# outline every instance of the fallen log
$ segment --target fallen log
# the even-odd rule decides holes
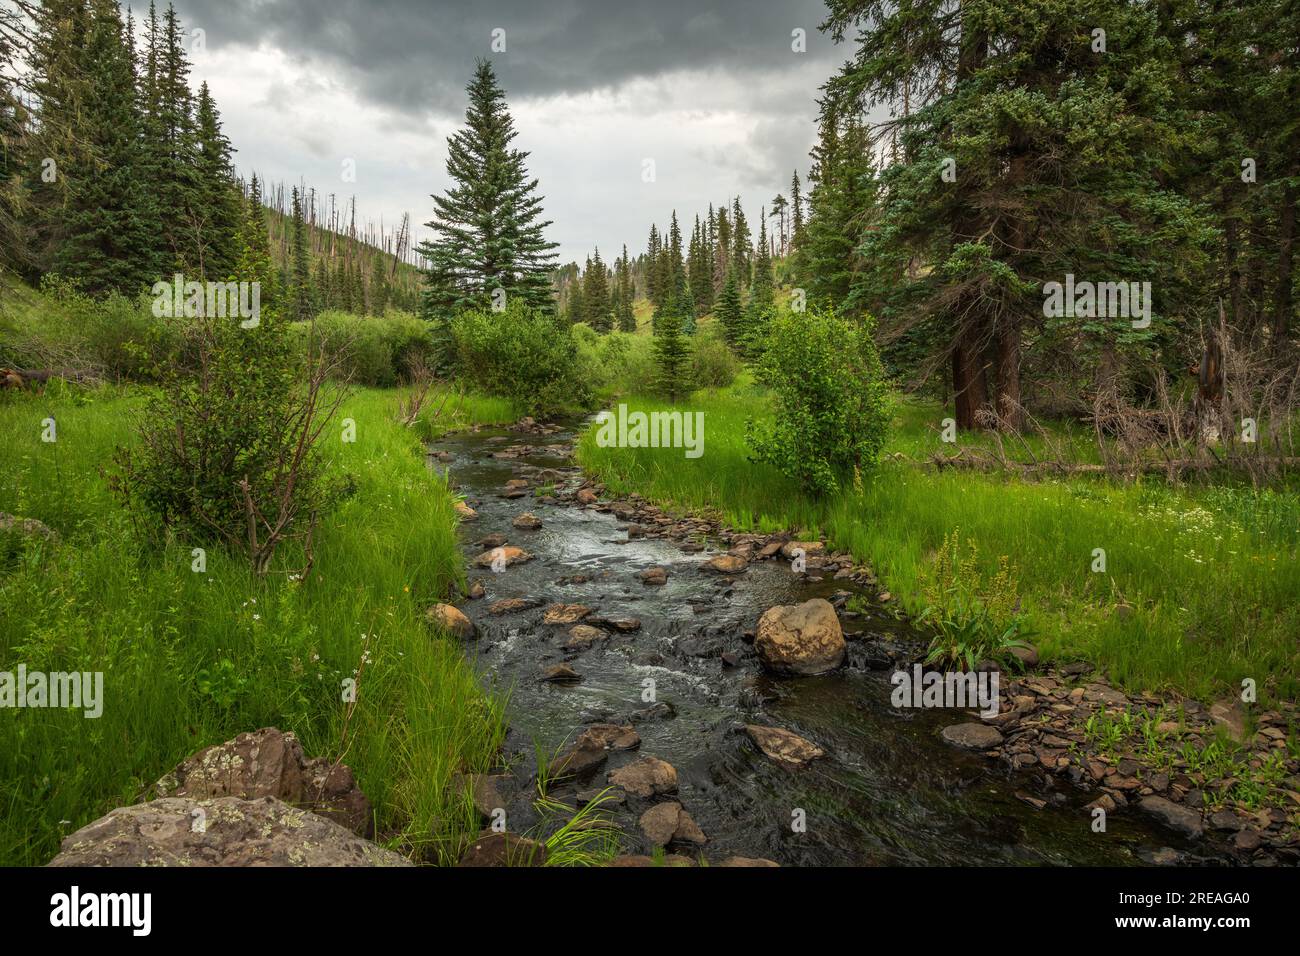
[[[952,469],[992,472],[1005,471],[1034,476],[1052,474],[1066,475],[1159,473],[1214,470],[1239,465],[1290,467],[1300,466],[1300,456],[1251,456],[1247,458],[1230,458],[1221,461],[1215,458],[1186,458],[1129,462],[1119,465],[1084,463],[1068,464],[1050,461],[1030,463],[997,460],[993,458],[973,457],[962,454],[950,457],[936,452],[928,461],[914,464],[933,464],[937,470]]]

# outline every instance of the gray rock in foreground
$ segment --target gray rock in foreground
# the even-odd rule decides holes
[[[327,867],[332,866],[411,866],[409,860],[362,838],[339,824],[271,797],[249,800],[229,796],[214,799],[166,798],[116,809],[65,838],[59,854],[47,865],[54,867],[241,866]]]

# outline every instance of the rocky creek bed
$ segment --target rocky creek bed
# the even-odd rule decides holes
[[[446,471],[465,499],[461,539],[471,568],[471,600],[435,611],[459,627],[488,682],[510,691],[510,734],[500,773],[468,779],[486,821],[499,808],[512,832],[537,831],[538,753],[549,797],[575,809],[609,786],[616,799],[601,808],[622,832],[623,862],[633,866],[661,847],[673,863],[767,861],[785,865],[958,864],[1190,864],[1220,862],[1295,863],[1299,846],[1292,817],[1280,810],[1205,812],[1215,795],[1194,772],[1157,772],[1133,760],[1090,754],[1082,728],[1087,716],[1166,705],[1153,698],[1128,699],[1084,664],[1003,675],[1001,714],[984,721],[973,711],[893,708],[889,673],[919,659],[926,640],[892,613],[870,570],[814,541],[731,532],[704,518],[675,518],[637,497],[611,501],[572,464],[573,431],[526,420],[509,429],[482,428],[448,437],[430,448],[431,466]],[[809,668],[789,659],[762,633],[769,608],[819,607],[825,601],[834,621],[795,621],[795,639],[838,623],[845,639],[838,660],[818,660],[834,650],[813,649]],[[1262,714],[1259,752],[1285,746],[1274,736],[1295,714]],[[1224,719],[1190,705],[1179,726],[1194,738]],[[1107,810],[1105,832],[1093,831],[1097,807]],[[791,558],[802,555],[806,569],[796,573]]]
[[[526,420],[509,429],[478,429],[446,437],[430,449],[430,466],[448,472],[466,499],[458,507],[471,584],[463,602],[431,606],[429,616],[460,637],[489,685],[509,692],[509,732],[497,772],[456,777],[483,817],[484,831],[459,856],[463,866],[534,865],[548,861],[547,838],[593,800],[605,801],[580,824],[618,835],[617,865],[726,865],[1295,864],[1300,861],[1300,768],[1286,741],[1298,718],[1293,704],[1253,715],[1251,737],[1240,705],[1124,695],[1083,661],[1046,668],[1026,649],[1023,674],[1001,673],[1000,712],[893,707],[891,675],[918,662],[927,640],[893,612],[870,570],[817,541],[731,532],[704,518],[674,518],[641,499],[610,500],[572,464],[573,431]],[[118,808],[65,838],[52,866],[408,866],[408,858],[375,845],[372,808],[346,764],[305,755],[294,734],[263,727],[195,753],[154,784],[144,802]],[[1196,767],[1196,753],[1226,733],[1237,739],[1255,801],[1237,798],[1242,781]],[[1122,737],[1100,747],[1088,721],[1141,723],[1164,747],[1143,749]]]

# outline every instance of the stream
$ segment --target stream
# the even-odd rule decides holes
[[[478,636],[466,646],[488,685],[509,693],[507,753],[520,777],[536,771],[536,753],[555,754],[592,722],[623,722],[651,705],[643,699],[646,678],[653,678],[656,701],[670,704],[676,715],[637,720],[640,750],[612,754],[590,781],[555,788],[557,798],[605,784],[606,772],[647,753],[677,768],[679,801],[709,839],[700,852],[712,862],[733,855],[771,859],[782,865],[1138,865],[1152,862],[1153,851],[1187,844],[1135,812],[1111,814],[1105,834],[1093,833],[1085,804],[1096,795],[1022,771],[948,745],[937,737],[941,727],[968,719],[959,712],[891,707],[889,667],[872,666],[866,651],[874,641],[898,646],[921,638],[875,603],[861,614],[840,612],[850,644],[845,666],[827,677],[775,678],[765,675],[744,636],[766,608],[849,591],[872,597],[848,580],[809,580],[781,560],[755,562],[733,579],[706,574],[698,566],[726,548],[720,544],[692,554],[666,538],[628,538],[626,522],[570,500],[544,501],[534,493],[541,487],[574,488],[582,479],[569,454],[577,435],[569,428],[547,436],[498,428],[456,433],[430,445],[430,466],[448,475],[479,517],[460,526],[467,564],[487,549],[476,543],[496,532],[536,557],[498,572],[470,566],[469,579],[483,581],[487,597],[459,604],[476,626]],[[550,603],[589,605],[596,617],[640,619],[641,627],[576,652],[563,649],[570,627],[542,624],[543,608]],[[799,772],[785,769],[763,754],[741,729],[747,722],[785,728],[818,744],[827,754]],[[626,853],[648,853],[636,819],[648,804],[633,799],[614,810]],[[578,683],[541,682],[542,669],[565,662],[583,677]],[[506,598],[532,598],[539,606],[513,613],[490,615],[489,605]],[[646,586],[636,573],[657,564],[669,570],[666,586]],[[528,510],[542,520],[537,530],[517,530],[511,520]],[[508,479],[529,479],[527,496],[503,497]],[[522,458],[493,457],[513,445],[535,446]],[[1016,796],[1018,791],[1048,802],[1039,810]],[[800,809],[807,827],[794,827]],[[523,831],[516,815],[509,829]],[[722,653],[739,659],[728,667]]]

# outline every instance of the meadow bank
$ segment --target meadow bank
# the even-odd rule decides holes
[[[200,572],[190,546],[173,542],[156,551],[143,546],[100,475],[118,445],[130,445],[142,388],[79,389],[53,385],[43,394],[16,395],[0,404],[0,429],[7,451],[0,465],[0,511],[42,522],[58,536],[55,541],[13,530],[0,536],[0,662],[25,664],[29,670],[103,672],[103,714],[95,719],[67,709],[27,709],[0,720],[0,863],[42,865],[56,853],[61,838],[117,806],[135,803],[176,763],[203,747],[265,725],[295,731],[307,754],[345,760],[376,808],[377,840],[421,861],[455,860],[479,824],[471,804],[450,785],[453,773],[488,769],[502,740],[504,698],[484,692],[461,645],[425,623],[425,609],[459,590],[464,579],[450,489],[425,463],[420,436],[499,412],[505,403],[469,400],[449,403],[444,420],[405,427],[394,420],[399,394],[372,388],[355,392],[339,412],[355,421],[355,442],[344,443],[337,422],[321,443],[331,471],[347,476],[349,495],[316,532],[314,567],[304,579],[288,573],[253,575],[246,559],[209,547]],[[42,442],[42,420],[57,421],[57,442]],[[343,680],[357,681],[357,706],[343,701]]]
[[[631,410],[704,413],[703,453],[696,459],[678,449],[603,447],[589,428],[577,450],[583,467],[617,494],[635,493],[672,508],[713,512],[735,530],[819,535],[872,566],[900,609],[919,616],[932,596],[962,582],[936,579],[938,556],[955,537],[969,578],[991,587],[1004,557],[1014,578],[1011,584],[1039,648],[1048,660],[1086,659],[1106,669],[1112,681],[1128,689],[1171,690],[1206,700],[1239,692],[1244,679],[1254,679],[1262,697],[1295,698],[1300,662],[1300,558],[1300,498],[1291,493],[1225,485],[1169,487],[1161,477],[1123,485],[1085,477],[1028,481],[1010,475],[930,470],[912,462],[940,449],[939,424],[947,413],[936,403],[901,403],[881,465],[852,487],[818,501],[769,466],[754,463],[744,437],[746,419],[764,417],[767,393],[744,374],[729,387],[701,390],[675,405],[645,394],[621,397]],[[1105,571],[1095,571],[1096,549],[1105,550]]]

